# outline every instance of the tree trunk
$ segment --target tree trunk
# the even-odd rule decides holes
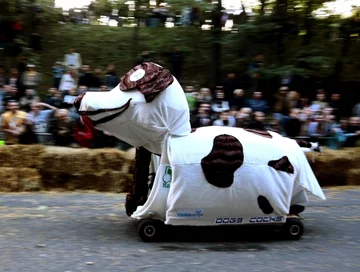
[[[266,0],[260,0],[261,4],[260,12],[260,16],[264,16],[265,12],[266,1],[265,3]],[[243,4],[242,5],[243,7]]]
[[[211,82],[213,86],[215,86],[220,83],[221,79],[221,71],[220,73],[221,61],[220,59],[221,55],[221,11],[222,5],[221,0],[219,0],[217,5],[213,11],[213,15],[212,13],[213,19],[213,24],[214,26],[212,30],[212,66],[211,64],[212,69],[210,82]]]
[[[304,25],[306,30],[306,34],[304,36],[302,44],[304,46],[306,46],[310,44],[312,36],[312,27],[313,21],[311,17],[312,7],[312,0],[307,1],[307,5],[305,17],[305,21]]]

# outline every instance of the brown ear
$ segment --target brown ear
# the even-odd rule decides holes
[[[132,69],[121,78],[120,86],[120,90],[123,91],[131,90],[137,88],[145,97],[146,102],[151,102],[160,92],[164,90],[173,83],[173,77],[168,70],[153,63],[146,62],[136,66]],[[141,76],[137,79],[131,76],[136,72],[143,76]],[[143,72],[139,69],[141,69],[146,73],[143,75],[138,72]]]
[[[243,163],[244,157],[242,144],[240,143],[238,139],[230,135],[223,134],[215,137],[213,147],[210,153],[205,157],[201,160],[201,164],[203,172],[206,178],[209,183],[220,188],[226,188],[231,186],[233,182],[234,177],[234,173]]]

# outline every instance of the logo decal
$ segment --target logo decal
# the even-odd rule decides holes
[[[183,217],[196,218],[203,217],[204,215],[203,211],[201,210],[195,210],[191,211],[178,211],[177,216],[179,217]]]
[[[250,223],[276,223],[285,221],[285,218],[282,216],[267,216],[263,217],[251,217],[249,220]]]
[[[241,217],[237,218],[217,218],[214,220],[214,224],[242,224],[243,222],[243,218],[239,218]]]
[[[172,179],[172,170],[170,166],[166,166],[165,171],[165,172],[162,179],[163,179],[163,188],[170,188],[170,184]]]

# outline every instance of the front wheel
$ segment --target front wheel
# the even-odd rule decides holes
[[[298,240],[303,234],[304,230],[304,226],[300,219],[294,218],[288,218],[282,228],[282,233],[284,234],[285,238],[292,240]]]
[[[156,242],[160,240],[164,233],[164,224],[162,221],[158,220],[154,220],[150,219],[151,220],[145,220],[140,223],[138,229],[138,233],[141,239],[145,242]]]

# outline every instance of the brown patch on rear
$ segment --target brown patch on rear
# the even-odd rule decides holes
[[[238,139],[230,135],[223,134],[218,136],[214,138],[214,142],[213,147],[210,153],[205,157],[201,160],[201,164],[203,172],[208,182],[213,185],[220,188],[226,188],[231,186],[233,182],[234,178],[234,173],[243,163],[244,158],[243,149],[242,145]]]
[[[272,138],[272,135],[267,131],[262,130],[250,129],[245,129],[247,128],[243,129],[246,130],[248,132],[253,133],[260,136],[268,138]]]
[[[293,174],[294,172],[294,168],[290,162],[287,156],[283,156],[281,159],[269,161],[268,164],[270,166],[277,170],[282,171]]]

